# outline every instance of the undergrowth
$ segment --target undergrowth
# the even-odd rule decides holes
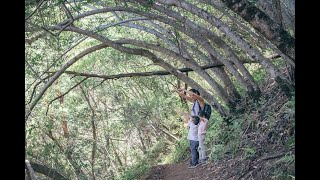
[[[150,168],[158,163],[162,160],[164,155],[162,153],[163,149],[165,149],[167,145],[164,139],[160,139],[147,153],[146,155],[138,157],[136,163],[130,166],[126,167],[125,171],[122,174],[118,179],[133,180],[140,179],[146,172],[150,170]]]
[[[208,157],[210,162],[218,162],[222,160],[238,157],[242,160],[249,160],[253,161],[259,158],[285,152],[286,154],[268,161],[268,163],[262,161],[261,170],[256,173],[255,177],[267,177],[270,179],[294,179],[295,175],[294,167],[295,165],[295,157],[294,153],[295,143],[295,101],[294,94],[289,100],[277,87],[262,95],[259,100],[244,99],[237,105],[243,109],[242,113],[234,114],[229,120],[230,123],[227,123],[214,112],[209,121],[205,142]],[[136,179],[133,177],[140,177],[144,172],[146,173],[150,167],[159,164],[168,164],[184,162],[190,158],[189,143],[186,137],[188,131],[183,131],[181,140],[170,145],[163,142],[158,143],[153,150],[149,151],[148,156],[135,165],[127,169],[124,174],[123,179]],[[169,153],[160,155],[164,148],[169,149]],[[249,174],[252,176],[255,174]]]

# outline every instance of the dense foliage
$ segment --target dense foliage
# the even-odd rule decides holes
[[[294,43],[294,2],[290,1],[250,1],[247,4],[240,0],[235,6],[232,1],[136,0],[117,1],[89,0],[72,1],[66,0],[30,0],[25,2],[25,48],[26,146],[26,158],[32,164],[41,164],[49,170],[33,166],[37,176],[55,176],[48,172],[56,172],[66,179],[132,179],[144,176],[153,165],[182,162],[188,158],[188,144],[182,114],[189,111],[191,106],[174,92],[177,87],[198,89],[206,100],[214,109],[210,120],[206,143],[208,150],[209,160],[215,162],[227,157],[237,157],[250,158],[269,152],[274,148],[284,149],[289,152],[294,146],[294,88],[295,84],[294,73],[295,62]],[[263,167],[276,179],[294,176],[294,155],[287,154],[274,163]],[[243,12],[237,11],[236,5],[242,5]]]

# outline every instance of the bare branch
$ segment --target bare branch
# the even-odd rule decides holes
[[[25,39],[25,43],[26,42],[30,45],[35,41],[41,37],[45,36],[46,34],[45,30],[44,32],[41,32],[32,37],[28,38]]]
[[[91,88],[92,89],[94,89],[102,84],[105,80],[102,80],[99,84]]]
[[[80,38],[80,40],[73,45],[72,45],[67,49],[53,62],[40,76],[41,76],[49,71],[50,68],[55,65],[55,64],[58,60],[59,59],[61,58],[75,47],[85,40],[86,39],[89,37],[82,37],[84,38]]]
[[[163,75],[171,75],[171,73],[167,71],[157,71],[149,72],[131,73],[122,74],[112,75],[102,75],[86,73],[83,73],[71,71],[66,71],[63,73],[70,74],[77,76],[82,76],[90,78],[96,77],[97,78],[101,78],[105,80],[112,79],[116,79],[128,77],[142,77],[146,76]],[[201,67],[203,70],[215,67],[221,67],[224,65],[221,63],[215,63],[217,64],[213,64],[202,66]],[[177,69],[181,72],[188,72],[193,71],[192,69],[188,68],[180,68],[182,69]],[[254,61],[253,63],[255,63]]]
[[[30,70],[31,70],[35,77],[39,79],[40,81],[45,82],[42,78],[41,80],[41,77],[39,75],[32,67],[28,62],[26,58],[25,62]]]
[[[49,110],[49,107],[52,103],[54,101],[62,97],[63,97],[67,94],[73,89],[79,85],[87,79],[89,78],[87,77],[85,78],[76,84],[67,91],[59,96],[55,98],[48,103],[47,107],[46,116]]]
[[[70,19],[69,22],[66,23],[63,28],[58,31],[55,35],[57,36],[61,35],[60,34],[63,30],[74,22],[74,19],[71,13],[64,3],[62,3],[62,8]]]
[[[66,6],[64,2],[62,2],[62,5],[63,11],[64,9],[68,17],[72,19],[73,20],[74,20],[72,15],[70,11]]]
[[[131,18],[133,19],[129,19],[121,21],[118,22],[105,25],[102,25],[97,28],[97,31],[100,31],[107,28],[121,24],[133,21],[150,20],[147,18]]]
[[[28,91],[37,80],[36,78],[25,91],[26,93]]]
[[[36,83],[34,87],[30,98],[27,104],[29,104],[31,101],[33,97],[37,87],[41,82],[40,80],[38,83]]]
[[[41,0],[41,2],[37,5],[36,9],[24,20],[26,21],[38,10],[44,1],[45,0]],[[46,0],[46,2],[47,2],[47,1]]]
[[[55,73],[44,86],[37,96],[33,101],[30,106],[28,111],[26,113],[25,121],[27,121],[30,114],[35,106],[47,90],[53,83],[54,81],[60,77],[63,72],[73,64],[86,55],[98,50],[99,50],[109,46],[103,43],[89,48],[83,51],[74,57],[64,65],[62,66],[60,70]]]
[[[27,104],[30,104],[31,101],[37,88],[37,87],[42,81],[39,81],[39,82],[35,84],[30,98]],[[49,78],[54,74],[50,74],[52,75],[49,75],[42,79],[44,80]],[[46,83],[45,82],[45,81],[42,82]]]
[[[25,160],[25,163],[27,167],[27,169],[31,178],[31,180],[37,180],[38,179],[36,175],[35,174],[35,173],[28,160]]]
[[[96,133],[95,116],[95,112],[90,102],[89,98],[86,93],[84,89],[83,89],[81,85],[80,86],[81,90],[90,108],[92,113],[91,120],[92,127],[93,139],[92,155],[91,158],[91,166],[92,170],[91,168],[92,176],[93,180],[95,180],[94,167],[95,161],[95,157],[97,146],[96,137]]]

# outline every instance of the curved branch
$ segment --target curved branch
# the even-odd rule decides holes
[[[32,100],[38,86],[42,81],[40,81],[34,85],[33,90],[31,94],[30,98],[27,104],[31,104],[30,103]],[[51,77],[51,75],[49,75],[45,77],[44,76],[43,80],[47,79]]]
[[[128,73],[124,74],[108,75],[101,75],[95,74],[85,73],[70,71],[66,71],[63,73],[67,74],[71,74],[77,76],[82,76],[90,78],[95,78],[93,77],[100,78],[101,78],[105,80],[112,79],[116,79],[128,77],[141,77],[159,75],[171,75],[171,73],[167,71],[158,71],[146,72]],[[200,66],[200,68],[204,70],[216,67],[223,67],[224,65],[220,63],[215,63],[217,64],[211,64],[203,66]],[[193,71],[193,69],[187,68],[182,68],[177,70],[184,72],[189,72]],[[250,63],[257,63],[255,62],[247,62]]]
[[[38,85],[43,81],[39,81],[39,82],[35,84],[32,92],[29,100],[27,104],[29,104],[32,100]]]
[[[89,78],[87,77],[85,78],[76,84],[67,91],[59,96],[55,98],[48,103],[47,107],[46,116],[48,112],[49,111],[49,107],[52,103],[54,101],[66,95],[67,94],[73,89],[79,85],[87,79]]]
[[[44,94],[48,88],[52,85],[55,80],[59,78],[64,71],[77,61],[88,54],[89,54],[95,51],[108,47],[108,45],[104,44],[101,44],[94,46],[87,49],[83,51],[74,57],[64,65],[63,65],[61,69],[55,73],[43,87],[37,96],[32,102],[30,106],[28,111],[26,113],[25,121],[27,121],[30,114],[35,106]]]
[[[134,13],[154,19],[169,25],[182,32],[191,38],[200,45],[210,54],[211,54],[224,64],[231,74],[235,76],[235,77],[242,86],[244,88],[248,91],[252,93],[253,89],[252,85],[246,82],[244,78],[227,58],[226,58],[219,52],[214,48],[211,45],[207,38],[206,39],[208,31],[205,30],[199,27],[194,24],[188,23],[192,21],[188,21],[185,17],[178,18],[178,14],[171,11],[169,13],[165,7],[161,6],[162,7],[153,5],[157,10],[166,14],[169,16],[174,17],[180,20],[181,21],[186,21],[182,23],[184,24],[183,25],[179,25],[176,21],[171,18],[169,18],[162,16],[157,15],[135,9],[127,9],[127,11]]]
[[[31,180],[37,180],[38,179],[34,172],[34,170],[30,164],[31,163],[27,160],[25,160],[25,165],[27,169],[28,173],[29,172],[28,176],[29,176]]]
[[[216,5],[217,4],[212,4],[213,7],[219,10],[225,15],[238,25],[240,28],[248,32],[252,37],[256,38],[259,42],[264,44],[268,47],[272,49],[273,51],[277,53],[292,66],[295,67],[295,64],[293,60],[288,56],[281,51],[280,51],[278,47],[272,43],[264,36],[258,31],[254,32],[251,29],[240,22],[237,17],[236,17],[230,13],[229,13],[221,7]]]
[[[278,24],[271,19],[271,18],[249,1],[243,0],[236,0],[238,1],[230,0],[221,0],[226,6],[239,15],[245,20],[251,24],[254,28],[265,36],[269,40],[279,48],[282,52],[290,57],[290,58],[295,59],[295,39],[286,31]]]
[[[132,44],[137,46],[149,49],[154,50],[172,57],[177,59],[181,62],[185,64],[187,66],[191,68],[197,73],[206,81],[207,81],[220,97],[229,105],[233,106],[235,105],[233,101],[228,97],[227,93],[220,84],[217,83],[207,72],[203,70],[193,58],[185,58],[177,53],[175,52],[160,46],[148,43],[141,41],[130,39],[123,39],[116,42],[127,43]]]
[[[291,96],[290,93],[294,87],[286,77],[280,72],[278,68],[274,65],[266,58],[263,55],[260,51],[252,46],[246,41],[240,35],[236,33],[225,23],[203,9],[197,7],[185,1],[181,0],[169,1],[172,2],[177,6],[182,8],[193,14],[198,16],[214,26],[215,26],[222,32],[229,36],[233,41],[237,45],[245,52],[251,57],[261,64],[267,71],[272,78],[274,78],[280,87],[286,94],[287,96]],[[159,11],[168,14],[170,17],[171,12],[167,12],[167,8],[162,7],[164,6],[159,6],[155,4],[152,4],[151,7]],[[133,0],[143,4],[146,2],[140,0]],[[158,0],[162,2],[168,2],[165,0]]]
[[[224,61],[222,62],[229,65],[227,66],[229,70],[237,79],[244,88],[249,89],[250,92],[252,88],[248,82],[247,84],[239,72],[224,58],[209,45],[208,42],[203,40],[205,38],[195,35],[194,32],[190,32],[192,31],[184,32],[185,28],[181,25],[179,30],[183,32],[186,33],[196,41],[200,43],[208,52],[215,56],[221,61]],[[111,8],[107,7],[108,8],[96,9],[98,10],[89,11],[74,17],[75,20],[78,19],[88,16],[100,13],[103,13],[113,11],[124,11],[142,15],[143,16],[151,18],[149,19],[154,19],[158,20],[167,24],[169,24],[177,28],[178,25],[172,20],[166,19],[162,19],[165,17],[160,17],[160,16],[144,12],[141,11],[137,9],[120,7],[115,7]],[[60,30],[60,26],[65,23],[69,21],[70,20],[65,20],[64,22],[60,23],[56,26],[56,30]],[[202,42],[207,42],[204,44],[200,42]]]
[[[66,71],[63,73],[68,74],[69,74],[77,76],[81,76],[89,78],[100,78],[105,80],[103,81],[110,79],[117,79],[129,77],[140,77],[153,76],[172,75],[170,72],[166,71],[161,71],[143,72],[130,73],[111,75],[102,75],[96,74],[86,73],[71,71]],[[204,70],[214,68],[222,67],[224,66],[222,63],[218,62],[217,63],[200,66],[200,68]],[[194,70],[190,68],[181,68],[177,70],[181,72],[191,72]],[[247,61],[242,63],[250,63],[248,64],[254,63],[258,63],[256,62],[251,61]],[[278,57],[280,56],[276,56],[274,57]]]
[[[135,21],[149,20],[147,19],[149,18],[143,18],[139,17],[141,18],[136,18],[123,20],[118,22],[113,23],[99,26],[97,29],[99,30],[97,31],[101,30],[114,26],[130,22]]]
[[[26,21],[38,10],[44,1],[45,0],[41,0],[41,2],[37,5],[36,9],[24,20]],[[47,2],[47,1],[46,0],[46,2]]]
[[[199,90],[199,92],[204,95],[203,96],[214,108],[218,110],[218,111],[221,115],[223,117],[227,116],[229,114],[223,106],[219,103],[215,97],[208,93],[205,89],[192,79],[181,72],[162,59],[158,57],[154,54],[147,50],[143,49],[130,48],[122,46],[122,45],[111,40],[105,37],[93,32],[75,27],[67,27],[65,30],[74,32],[88,36],[102,42],[115,49],[122,52],[130,54],[143,56],[149,59],[154,63],[162,67],[177,77],[191,86]],[[49,29],[54,30],[60,30],[62,26],[51,26],[53,27],[49,27]]]

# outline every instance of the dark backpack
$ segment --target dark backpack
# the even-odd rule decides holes
[[[203,109],[205,118],[209,120],[211,115],[212,110],[210,105],[206,103],[204,103],[204,108]],[[200,108],[201,110],[201,107]]]

